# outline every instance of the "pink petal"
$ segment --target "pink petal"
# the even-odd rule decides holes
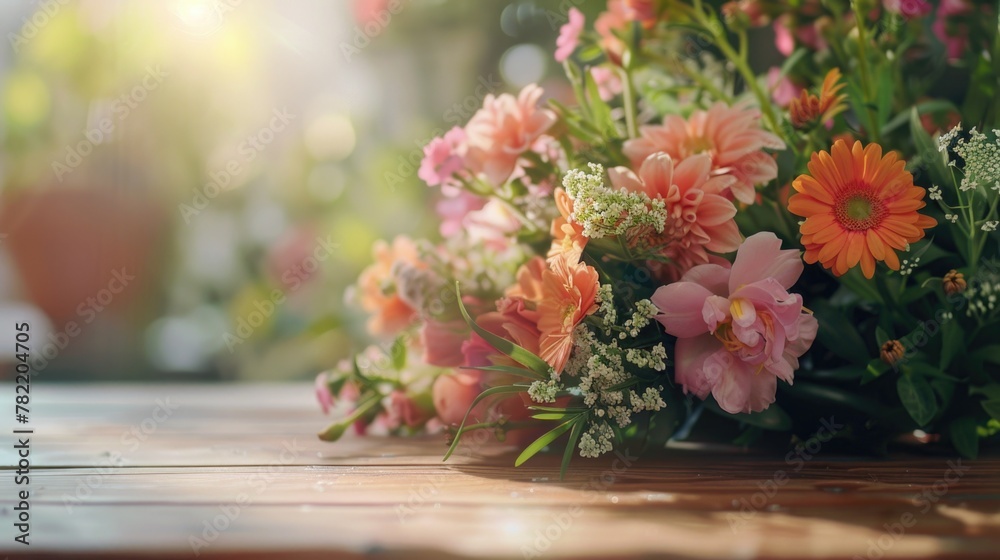
[[[694,283],[700,285],[716,295],[728,297],[728,283],[730,272],[729,263],[724,260],[725,264],[707,264],[695,266],[686,272],[681,279],[681,281]]]
[[[712,336],[707,335],[690,338],[679,339],[675,347],[675,381],[684,388],[685,392],[690,392],[702,399],[706,398],[712,388],[712,384],[705,374],[706,370],[705,365],[709,358],[719,353],[729,355],[722,348],[720,342]],[[711,372],[716,373],[715,368],[708,368]],[[713,362],[719,361],[719,358],[712,358]]]
[[[760,232],[747,238],[739,248],[732,270],[729,283],[731,294],[739,286],[756,282],[768,278],[775,278],[783,288],[788,289],[797,281],[803,270],[803,264],[797,250],[781,250],[781,241],[772,232]]]
[[[689,282],[676,282],[657,289],[651,300],[662,313],[655,318],[663,325],[668,333],[674,336],[685,338],[707,333],[709,329],[703,318],[702,309],[705,300],[712,295],[705,287]]]

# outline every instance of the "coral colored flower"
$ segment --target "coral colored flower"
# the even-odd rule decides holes
[[[675,164],[668,154],[660,152],[647,157],[640,168],[638,175],[623,166],[608,170],[612,186],[635,192],[642,192],[652,199],[663,199],[667,215],[663,236],[667,242],[667,252],[681,272],[699,264],[708,263],[707,251],[724,253],[736,250],[741,242],[741,237],[735,220],[736,208],[730,200],[718,194],[735,180],[729,175],[710,177],[712,158],[705,154],[693,155]]]
[[[573,209],[573,202],[563,188],[557,188],[554,194],[557,208],[560,213],[559,217],[555,218],[551,226],[552,244],[547,256],[550,260],[564,256],[572,264],[579,262],[588,239],[583,233],[583,226],[571,220]]]
[[[464,320],[460,319],[442,322],[434,319],[426,319],[423,324],[420,333],[421,345],[424,350],[423,360],[428,364],[440,367],[456,367],[462,365],[465,359],[462,350],[462,346],[468,339],[470,335],[470,330]]]
[[[625,142],[624,154],[631,159],[633,168],[638,168],[649,155],[658,152],[664,152],[677,162],[692,155],[705,153],[712,157],[712,174],[729,175],[736,179],[721,194],[730,195],[747,204],[752,204],[755,199],[754,185],[767,183],[777,177],[777,164],[771,156],[764,152],[764,148],[780,150],[786,147],[778,137],[760,127],[761,116],[759,110],[740,104],[731,107],[719,102],[706,111],[696,111],[686,121],[678,115],[668,115],[663,120],[663,124],[643,126],[640,131],[642,137]]]
[[[437,377],[432,388],[432,398],[438,418],[445,424],[459,424],[462,420],[474,400],[482,391],[482,381],[480,372],[473,370],[460,370],[452,374],[445,374]]]
[[[416,245],[409,239],[403,236],[397,236],[391,245],[380,240],[373,246],[374,263],[360,273],[358,283],[360,304],[363,309],[372,314],[368,321],[367,326],[370,333],[376,336],[393,336],[413,323],[416,317],[416,311],[402,299],[395,288],[393,269],[397,262],[419,267],[425,266],[420,262]]]
[[[596,298],[599,285],[599,277],[595,269],[583,263],[571,264],[566,257],[552,260],[550,268],[543,273],[543,298],[537,309],[539,317],[537,325],[541,335],[538,355],[550,365],[559,374],[564,368],[573,347],[573,331],[584,318],[597,310]]]
[[[569,9],[568,18],[568,22],[560,28],[560,33],[556,42],[557,47],[554,57],[557,62],[563,62],[569,58],[577,47],[580,35],[583,30],[585,21],[584,14],[574,7]]]
[[[640,22],[645,27],[649,28],[654,24],[657,18],[656,7],[657,0],[622,0],[623,10],[626,17],[631,20]]]
[[[839,92],[846,85],[840,81],[842,76],[838,68],[833,68],[827,74],[823,82],[819,96],[811,94],[804,88],[798,98],[792,100],[789,107],[789,113],[793,127],[802,128],[815,122],[826,122],[845,110],[847,106],[843,103],[847,96]]]
[[[837,141],[829,153],[822,151],[812,154],[808,167],[809,174],[801,175],[791,183],[796,193],[789,200],[788,208],[792,213],[806,218],[800,229],[805,252],[804,260],[810,264],[819,262],[839,277],[860,263],[865,276],[872,279],[877,261],[883,261],[894,271],[901,267],[895,250],[906,250],[908,246],[924,237],[924,230],[935,226],[937,221],[916,211],[925,206],[924,198],[925,190],[913,185],[912,175],[904,169],[905,164],[893,151],[883,157],[881,145],[873,144],[864,147],[857,141],[850,149],[845,141]]]
[[[514,171],[520,156],[532,147],[535,141],[552,126],[556,119],[554,113],[537,106],[544,91],[536,85],[530,84],[523,89],[516,98],[509,94],[487,95],[482,108],[476,112],[465,127],[468,159],[471,168],[481,173],[487,182],[494,186],[499,186],[505,183]]]
[[[435,138],[424,147],[424,156],[418,171],[418,177],[431,187],[443,185],[453,186],[457,184],[454,176],[466,168],[465,158],[467,150],[465,130],[460,127],[454,127],[442,137]]]
[[[419,405],[415,399],[398,389],[391,392],[387,399],[384,422],[388,429],[397,429],[403,426],[413,429],[421,426],[433,416],[432,412]]]
[[[750,237],[741,245],[731,268],[713,264],[697,266],[686,273],[679,282],[660,287],[650,299],[662,313],[656,317],[670,334],[679,338],[674,350],[676,380],[684,389],[704,399],[711,393],[720,407],[731,414],[764,411],[775,399],[777,378],[792,384],[798,359],[811,345],[817,333],[818,322],[812,315],[804,313],[801,296],[787,292],[801,274],[803,267],[797,250],[780,250],[781,241],[771,232],[761,232]]]
[[[528,302],[535,304],[541,301],[543,293],[542,288],[542,276],[547,267],[545,260],[540,257],[536,256],[530,259],[519,268],[516,274],[516,283],[505,291],[505,295],[510,298],[519,298]]]

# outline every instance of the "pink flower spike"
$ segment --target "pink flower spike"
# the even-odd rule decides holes
[[[583,30],[585,21],[585,16],[576,8],[574,7],[569,9],[568,18],[568,22],[561,27],[559,36],[556,42],[557,47],[554,58],[558,62],[563,62],[569,58],[578,46],[579,38]]]

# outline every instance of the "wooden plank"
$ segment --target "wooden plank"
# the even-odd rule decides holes
[[[576,460],[566,481],[558,481],[558,456],[543,455],[513,470],[514,452],[505,446],[482,446],[443,465],[441,439],[350,438],[332,445],[317,441],[312,435],[326,421],[313,407],[309,386],[112,386],[44,387],[33,406],[32,471],[32,551],[91,558],[190,557],[196,549],[202,556],[226,558],[355,557],[376,552],[388,558],[635,558],[658,556],[686,558],[915,557],[994,558],[1000,542],[1000,458],[957,464],[949,457],[910,456],[892,461],[821,456],[799,465],[766,456],[673,451],[626,461],[611,456],[597,461]],[[157,399],[167,399],[177,408],[134,446],[121,435],[154,415]],[[15,486],[9,473],[0,479],[0,521],[10,524]],[[0,554],[23,553],[9,548],[9,537],[0,546]],[[13,456],[4,450],[7,465]]]

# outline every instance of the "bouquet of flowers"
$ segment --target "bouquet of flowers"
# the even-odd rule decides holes
[[[590,26],[578,8],[566,11],[554,52],[575,92],[575,102],[558,102],[532,84],[516,94],[489,95],[464,127],[456,127],[427,144],[418,176],[438,192],[441,241],[380,241],[350,297],[369,314],[367,328],[380,342],[317,378],[317,394],[325,411],[337,400],[347,403],[348,414],[319,435],[332,442],[348,430],[402,434],[445,431],[453,450],[474,432],[524,447],[516,466],[548,447],[562,446],[564,471],[573,456],[596,457],[623,446],[662,446],[671,441],[716,439],[742,445],[807,443],[821,422],[838,427],[828,436],[863,451],[878,452],[893,442],[942,442],[969,458],[1000,429],[1000,272],[997,265],[1000,175],[1000,23],[995,2],[903,0],[732,1],[611,0]],[[785,63],[763,73],[752,68],[749,36],[770,25]]]

